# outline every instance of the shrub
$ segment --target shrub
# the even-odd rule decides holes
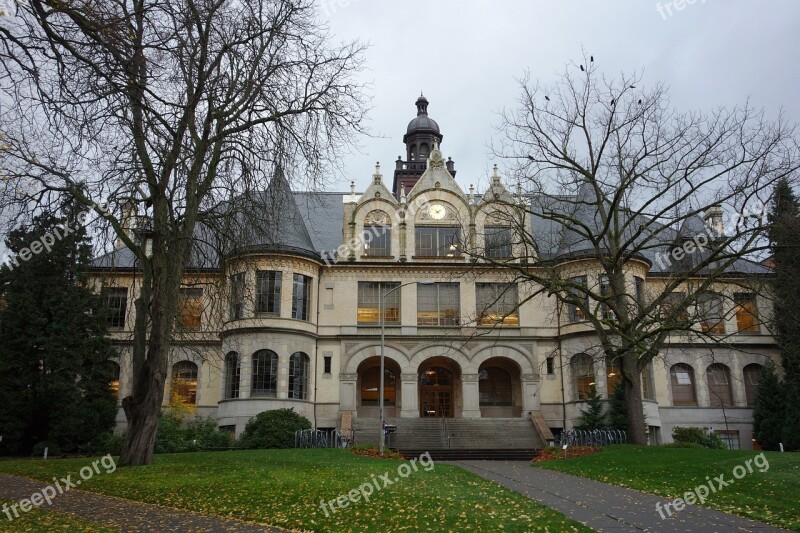
[[[119,455],[121,451],[123,436],[108,432],[99,435],[92,440],[90,444],[89,450],[92,454],[103,455],[110,454],[115,455]]]
[[[171,405],[162,414],[159,420],[156,437],[155,453],[174,453],[205,450],[232,447],[231,433],[219,430],[215,421],[209,417],[196,416],[191,420],[187,422],[187,411],[181,408],[175,408]]]
[[[190,448],[192,449],[203,450],[223,448],[228,448],[233,446],[232,435],[228,432],[218,430],[217,424],[213,419],[208,417],[196,416],[194,419],[188,422],[184,431],[185,437]]]
[[[37,457],[42,457],[46,448],[48,449],[48,456],[54,456],[59,455],[62,453],[60,448],[57,443],[49,441],[41,441],[34,445],[32,449],[32,456]]]
[[[311,424],[308,419],[296,413],[291,409],[279,409],[262,412],[248,422],[238,442],[239,447],[248,449],[263,448],[294,448],[296,430],[311,429]]]
[[[183,417],[177,410],[167,409],[162,414],[159,420],[156,434],[155,453],[172,453],[189,451],[189,447],[185,432],[182,427],[183,423]]]
[[[716,449],[723,449],[726,447],[721,437],[716,433],[712,431],[707,431],[703,428],[691,427],[674,427],[672,434],[673,440],[677,443],[693,443],[705,448]]]
[[[706,447],[700,444],[693,442],[683,442],[678,441],[663,445],[663,447],[668,448],[675,448],[696,449],[706,449]]]

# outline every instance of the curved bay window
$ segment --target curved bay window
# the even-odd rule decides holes
[[[762,365],[753,363],[755,364],[750,364],[744,367],[743,374],[745,389],[747,405],[752,406],[754,405],[762,370],[763,369]]]
[[[586,354],[576,354],[571,361],[571,368],[576,400],[588,400],[591,389],[595,384],[595,379],[592,358]]]
[[[696,406],[697,404],[694,373],[693,368],[687,364],[680,363],[672,366],[670,370],[671,381],[673,396],[673,405],[678,406]]]
[[[504,369],[497,367],[488,367],[480,370],[479,375],[479,402],[480,406],[512,406],[512,386],[511,375]]]
[[[366,406],[379,406],[380,372],[380,367],[376,366],[364,370],[361,376],[361,405]],[[396,406],[396,401],[397,383],[396,374],[388,368],[384,368],[384,406]]]
[[[238,398],[240,389],[241,363],[239,356],[236,352],[231,352],[226,355],[225,362],[225,381],[224,398],[229,399]]]
[[[172,388],[171,401],[189,404],[196,404],[198,368],[195,363],[188,361],[180,361],[173,366],[172,377]]]
[[[728,407],[732,406],[732,393],[730,375],[730,370],[725,364],[716,363],[709,366],[706,372],[709,390],[710,402],[711,407]]]
[[[251,396],[264,396],[277,397],[278,355],[270,350],[260,350],[253,355],[252,362],[252,379]]]
[[[289,364],[289,398],[307,400],[308,396],[310,359],[304,352],[296,352],[290,357]]]

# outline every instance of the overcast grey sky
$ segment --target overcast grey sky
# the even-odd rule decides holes
[[[677,11],[675,1],[627,0],[623,1],[463,0],[321,0],[321,13],[338,39],[360,39],[370,43],[363,80],[371,83],[372,108],[369,127],[376,138],[365,138],[360,152],[344,159],[346,178],[334,186],[338,190],[349,190],[349,179],[355,179],[358,191],[367,187],[377,160],[382,164],[385,183],[390,187],[395,158],[405,153],[402,138],[408,122],[417,114],[414,102],[422,90],[430,102],[429,115],[439,123],[443,135],[442,152],[456,161],[457,179],[465,189],[471,183],[484,185],[493,162],[485,147],[494,134],[498,109],[513,107],[519,93],[517,80],[526,72],[546,85],[554,81],[566,62],[582,59],[582,48],[594,55],[597,66],[610,76],[643,68],[645,86],[664,80],[670,87],[673,106],[683,111],[741,104],[749,97],[755,106],[764,107],[773,118],[782,106],[789,120],[800,123],[800,1],[697,0]]]

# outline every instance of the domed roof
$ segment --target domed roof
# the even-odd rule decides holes
[[[439,125],[433,119],[429,117],[427,112],[428,100],[421,94],[415,103],[418,111],[417,116],[409,122],[407,129],[407,134],[419,131],[440,133]]]

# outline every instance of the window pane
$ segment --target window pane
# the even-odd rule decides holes
[[[278,271],[257,271],[256,306],[256,312],[280,315],[281,286],[282,272]]]
[[[225,393],[224,397],[227,399],[239,397],[240,377],[241,376],[240,361],[238,354],[233,351],[226,356],[225,365]]]
[[[737,325],[737,331],[740,333],[760,333],[760,329],[759,325],[755,294],[751,293],[736,293],[734,296],[735,309]]]
[[[572,304],[568,304],[569,320],[571,322],[577,322],[586,320],[586,316],[583,311],[579,306]],[[585,292],[576,287],[570,287],[570,291],[576,298],[580,298],[583,302],[584,308],[588,309],[589,306],[588,297]],[[579,277],[574,277],[569,280],[572,284],[587,287],[587,276],[577,276]]]
[[[308,356],[301,352],[297,352],[290,357],[289,382],[289,398],[298,399],[308,399],[308,394],[309,366],[310,360]]]
[[[365,255],[369,257],[387,257],[391,255],[391,228],[386,226],[368,226],[364,228]]]
[[[730,372],[727,366],[718,363],[710,365],[707,369],[707,376],[710,400],[711,407],[728,407],[732,405],[732,394],[729,376]]]
[[[456,326],[460,324],[460,296],[458,283],[438,283],[430,285],[417,285],[417,324],[425,326]]]
[[[107,309],[106,319],[108,327],[112,329],[122,329],[125,325],[127,302],[127,288],[105,288],[106,295]]]
[[[198,368],[196,364],[189,361],[182,361],[177,363],[173,366],[172,379],[171,401],[177,403],[196,404],[197,379],[198,375]]]
[[[693,370],[691,366],[684,364],[676,364],[670,370],[673,394],[673,405],[697,406]]]
[[[698,311],[700,314],[700,325],[703,332],[714,334],[724,334],[723,303],[722,296],[716,293],[710,292],[702,293],[698,298]]]
[[[762,370],[762,366],[758,364],[750,364],[745,366],[743,370],[747,405],[752,407],[754,404],[759,382]]]
[[[230,301],[229,318],[232,320],[243,318],[244,314],[245,275],[243,271],[230,277]]]
[[[373,367],[365,370],[361,375],[361,406],[378,406],[380,397],[379,393],[380,387],[380,367]],[[395,373],[388,368],[384,368],[384,405],[389,406],[396,406],[396,392],[397,386]]]
[[[571,359],[571,368],[573,376],[576,399],[581,400],[585,400],[589,398],[591,387],[595,384],[593,364],[591,357],[586,354],[578,354]]]
[[[505,227],[495,227],[487,226],[485,229],[485,253],[487,258],[507,258],[512,257],[512,233],[511,228]]]
[[[252,367],[253,365],[252,380],[252,394],[263,396],[275,396],[277,393],[277,374],[278,358],[277,354],[268,350],[262,350],[253,354]]]
[[[292,318],[303,320],[308,320],[309,307],[310,301],[310,292],[311,278],[298,274],[294,274],[293,279],[293,295]]]
[[[401,284],[398,282],[358,282],[358,305],[357,318],[359,324],[380,324],[380,300],[381,294],[385,294]],[[385,324],[400,324],[400,290],[395,290],[387,295],[384,302],[384,316]]]
[[[516,284],[506,284],[500,283],[484,284],[478,283],[476,289],[477,311],[479,315],[479,325],[486,326],[519,326],[518,303],[518,290]]]
[[[191,288],[189,289],[180,289],[180,295],[178,325],[181,329],[201,329],[202,302],[203,290],[198,288]]]
[[[511,376],[506,370],[496,367],[488,367],[480,370],[479,375],[479,404],[482,406],[512,406],[512,387]]]
[[[455,257],[460,255],[460,229],[457,227],[443,226],[431,227],[417,226],[415,229],[415,255],[421,257]]]

